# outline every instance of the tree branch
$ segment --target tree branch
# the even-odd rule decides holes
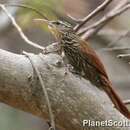
[[[88,81],[80,78],[68,72],[68,74],[64,75],[64,67],[61,57],[55,54],[50,54],[46,55],[42,55],[42,59],[37,55],[32,55],[33,60],[37,66],[41,73],[42,78],[47,89],[52,107],[55,117],[57,127],[61,130],[82,130],[82,120],[95,120],[93,121],[100,120],[98,121],[108,120],[119,121],[124,120],[129,121],[125,117],[118,112],[115,108],[113,108],[111,103],[109,99],[104,92],[95,87]],[[44,95],[38,79],[34,71],[30,62],[26,56],[14,54],[0,49],[0,101],[7,104],[19,109],[29,112],[35,115],[43,118],[48,120],[49,116]],[[130,128],[126,127],[122,127],[120,128],[112,126],[113,127],[107,127],[107,130],[130,130]],[[89,127],[89,130],[104,130],[104,127]]]
[[[88,27],[86,27],[82,29],[80,29],[78,33],[79,35],[83,35],[83,39],[87,39],[92,36],[96,33],[101,29],[109,22],[114,18],[117,16],[118,16],[129,9],[130,7],[130,2],[129,4],[128,0],[124,0],[120,1],[118,5],[113,9],[110,11],[103,17],[98,21]]]
[[[16,28],[20,35],[23,40],[28,44],[43,51],[44,49],[45,48],[41,46],[36,43],[33,42],[28,39],[25,35],[20,27],[15,20],[13,16],[12,18],[12,16],[8,11],[5,6],[6,5],[0,4],[0,8],[2,8],[2,9],[10,19],[14,27],[16,27]],[[22,5],[21,4],[21,6],[22,6]]]
[[[82,20],[81,19],[81,23],[77,25],[74,29],[76,31],[78,31],[84,24],[85,26],[85,22],[86,23],[92,18],[95,16],[105,8],[109,5],[110,2],[111,4],[112,0],[106,0],[93,11],[87,16]]]

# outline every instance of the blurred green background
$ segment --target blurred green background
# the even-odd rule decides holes
[[[102,60],[106,67],[108,73],[115,87],[115,88],[122,98],[122,99],[126,99],[130,98],[130,65],[127,64],[130,60],[128,57],[122,60],[116,58],[117,54],[124,53],[130,53],[130,51],[122,51],[102,52],[97,50],[99,50],[118,37],[117,33],[113,34],[103,34],[99,34],[94,37],[90,40],[91,45],[92,45],[100,56],[101,56]],[[72,21],[66,17],[68,13],[77,18],[82,18],[88,14],[100,4],[105,0],[0,0],[0,3],[21,3],[33,6],[45,15],[52,20],[57,19]],[[1,103],[0,106],[0,130],[47,130],[47,124],[41,119],[30,114],[13,108]],[[18,23],[22,28],[27,37],[31,40],[41,45],[45,46],[55,41],[55,40],[47,29],[45,25],[39,24],[34,22],[33,19],[42,17],[40,16],[30,10],[13,7],[7,7],[10,12],[16,19]],[[21,38],[17,31],[12,25],[10,21],[6,15],[0,10],[0,48],[16,53],[21,53],[22,50],[35,53],[40,51],[26,44]],[[130,30],[130,10],[119,17],[115,18],[112,22],[107,25],[104,30],[106,29],[118,32],[121,30]],[[119,0],[115,0],[108,8],[100,13],[92,22],[96,21],[101,18],[104,14],[113,8],[118,1]],[[130,47],[129,41],[129,37],[126,37],[118,42],[115,46]]]

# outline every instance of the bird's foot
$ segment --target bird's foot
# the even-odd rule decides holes
[[[48,127],[50,128],[47,130],[56,130],[52,127]]]
[[[69,64],[65,64],[65,73],[64,71],[65,76],[69,73],[67,72],[71,72],[71,71],[73,68],[74,67]]]
[[[50,121],[47,121],[48,127],[49,127],[48,130],[54,130],[56,129],[52,127]]]
[[[73,69],[72,71],[71,69],[71,73],[72,73],[77,77],[81,79],[82,77],[81,76],[81,72],[77,71]]]
[[[65,76],[69,73],[67,72],[69,72],[73,73],[76,77],[81,78],[81,72],[75,70],[72,65],[68,64],[66,64],[65,67],[65,74],[64,72]]]

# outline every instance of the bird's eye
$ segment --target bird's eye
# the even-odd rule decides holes
[[[60,25],[59,21],[52,21],[52,24],[56,25]]]
[[[54,24],[59,25],[60,25],[60,23],[58,21]]]

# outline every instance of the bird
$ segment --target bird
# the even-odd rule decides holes
[[[95,51],[86,40],[84,40],[74,31],[73,27],[70,23],[61,21],[60,20],[50,21],[45,19],[41,19],[42,21],[48,25],[48,27],[56,39],[60,44],[61,48],[63,51],[66,57],[69,62],[69,64],[73,66],[74,70],[80,74],[84,79],[88,80],[99,89],[104,90],[113,103],[116,109],[126,117],[129,119],[130,119],[130,113],[128,109],[123,102],[116,92],[116,91],[113,86],[112,83],[109,78],[105,68],[102,62],[99,57]]]

